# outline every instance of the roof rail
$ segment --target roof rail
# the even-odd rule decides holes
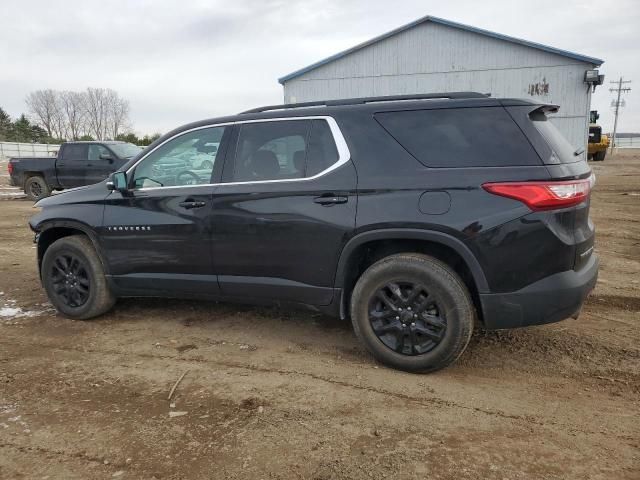
[[[322,106],[334,106],[353,105],[382,102],[434,99],[457,99],[486,98],[490,95],[476,92],[447,92],[445,93],[415,94],[411,95],[400,95],[356,98],[332,100],[327,100],[277,105],[264,106],[241,112],[241,114],[258,113],[267,111]]]

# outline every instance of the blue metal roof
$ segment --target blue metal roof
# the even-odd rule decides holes
[[[346,56],[352,53],[423,23],[430,22],[471,32],[487,36],[501,40],[537,49],[569,58],[598,66],[604,63],[604,60],[579,54],[537,43],[513,37],[490,31],[432,16],[425,16],[405,25],[395,29],[348,49],[333,55],[313,64],[293,72],[278,79],[279,84],[283,84],[287,81],[292,79],[326,64]]]

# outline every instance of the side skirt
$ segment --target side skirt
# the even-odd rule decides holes
[[[251,305],[275,306],[308,309],[336,317],[340,316],[340,300],[342,296],[342,288],[317,287],[298,282],[278,278],[179,274],[145,274],[114,276],[106,275],[109,285],[116,297],[151,297],[218,301]]]

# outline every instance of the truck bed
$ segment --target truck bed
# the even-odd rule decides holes
[[[23,187],[27,173],[37,173],[43,176],[48,183],[54,187],[57,182],[55,176],[55,163],[58,157],[14,157],[9,159],[10,183],[14,186]]]

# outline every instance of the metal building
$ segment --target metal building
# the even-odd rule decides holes
[[[601,84],[603,79],[595,69],[602,64],[602,60],[434,17],[427,16],[287,75],[279,79],[284,88],[284,103],[295,103],[317,100],[403,94],[460,91],[476,91],[490,94],[494,97],[527,98],[560,105],[560,112],[554,115],[553,121],[575,147],[586,147],[592,86]]]

